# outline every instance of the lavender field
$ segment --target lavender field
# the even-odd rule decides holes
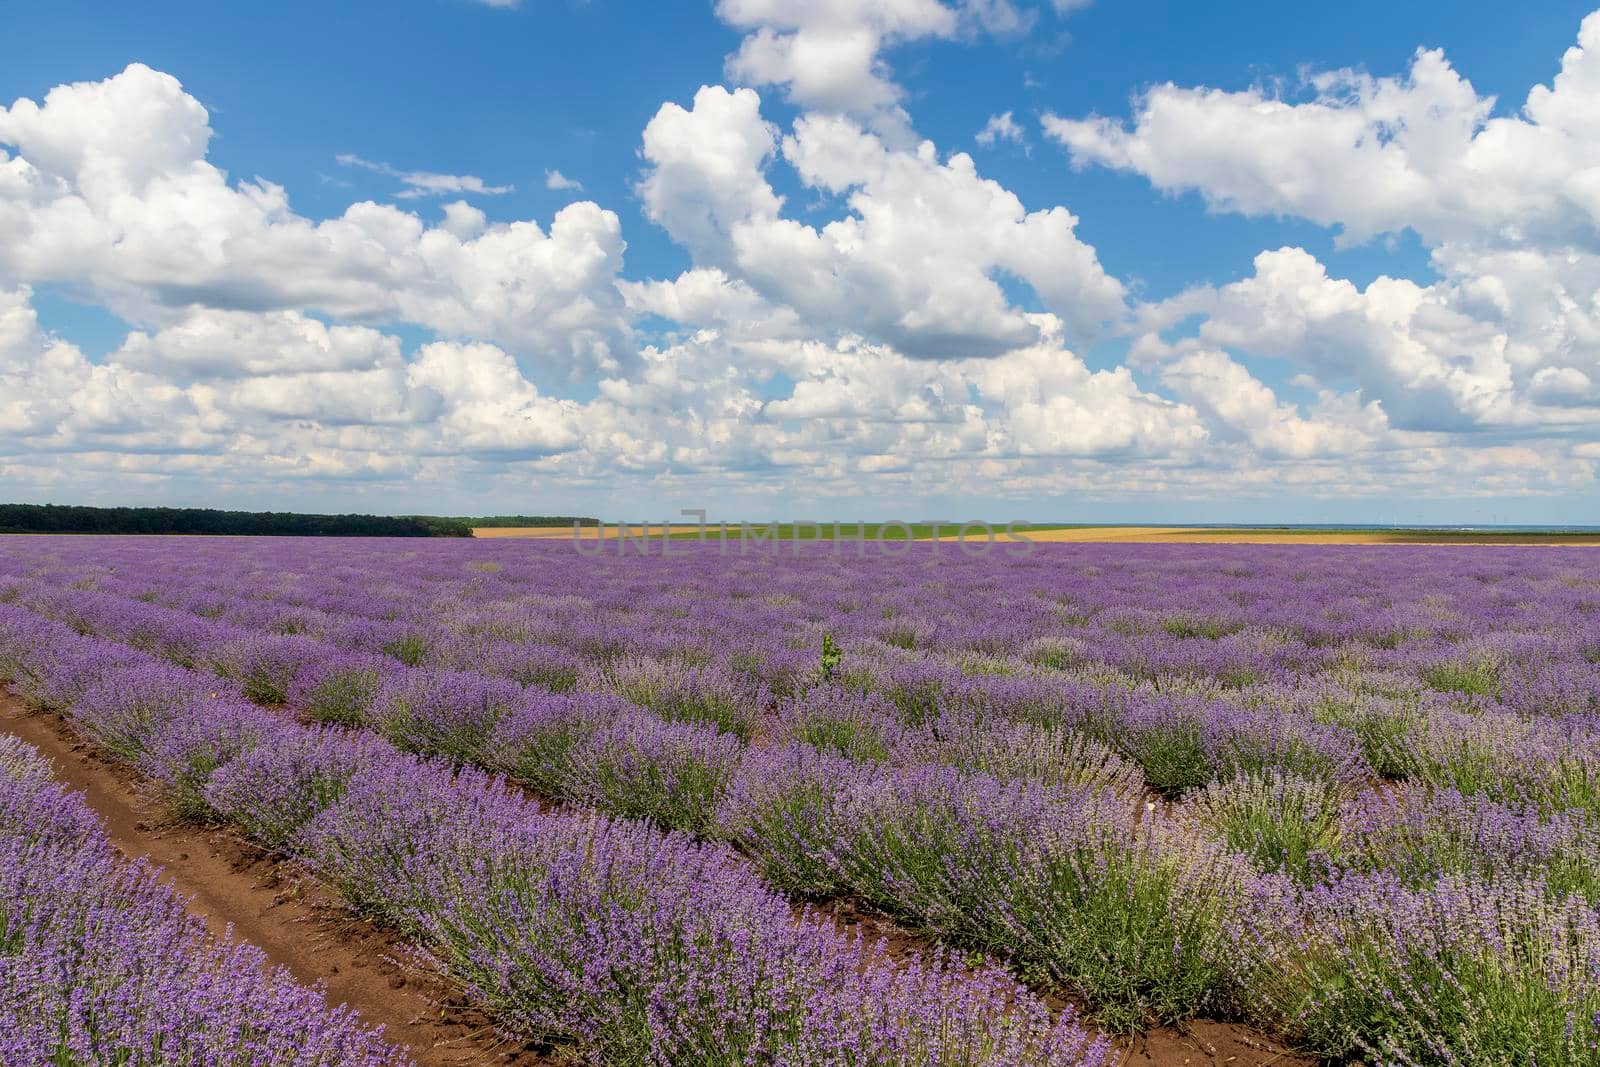
[[[924,544],[894,554],[828,545],[583,556],[570,543],[31,538],[0,541],[0,680],[145,776],[185,817],[226,824],[316,873],[360,913],[411,938],[510,1034],[572,1059],[607,1064],[1111,1064],[1115,1036],[1202,1019],[1236,1022],[1327,1062],[1572,1066],[1600,1059],[1600,556],[1583,548],[1040,545],[1024,556]],[[4,1063],[388,1063],[400,1055],[302,987],[192,935],[141,867],[110,874],[88,809],[47,785],[35,757],[0,749],[0,992],[34,1027],[1,1048]],[[299,1019],[318,1040],[295,1058],[262,1059],[274,1017]],[[129,991],[113,944],[158,954],[150,987]],[[183,953],[219,977],[200,991],[165,975]],[[162,1058],[172,1027],[221,1037]],[[838,908],[881,918],[847,929]]]

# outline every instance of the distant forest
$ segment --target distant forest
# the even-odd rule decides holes
[[[352,537],[471,537],[474,526],[569,526],[574,522],[595,526],[596,519],[569,517],[507,516],[472,518],[421,516],[327,515],[169,508],[108,508],[50,505],[0,504],[0,533],[137,534],[176,534]]]

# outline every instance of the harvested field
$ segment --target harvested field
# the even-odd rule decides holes
[[[1542,545],[1563,547],[1600,546],[1600,533],[1567,534],[1559,533],[1434,530],[1357,530],[1217,528],[1211,527],[1095,527],[1055,528],[1043,527],[1026,532],[1029,539],[1044,543],[1239,544],[1330,545]]]
[[[559,527],[473,527],[473,537],[481,539],[573,539],[575,535],[571,526]],[[575,536],[582,540],[615,539],[622,536],[623,526],[616,524],[608,524],[601,526],[581,526]],[[629,538],[662,537],[663,526],[659,524],[625,526]],[[699,532],[697,527],[667,527],[675,537],[691,531]]]
[[[1034,543],[1133,544],[1289,544],[1312,545],[1541,545],[1561,547],[1600,546],[1600,533],[1587,533],[1395,529],[1354,530],[1299,528],[1270,529],[1167,526],[1040,526],[1020,529]],[[482,539],[574,539],[571,527],[475,527],[474,537]],[[700,527],[650,524],[626,526],[628,538],[661,538],[665,529],[675,539],[697,539]],[[609,525],[582,527],[576,536],[581,540],[618,539],[624,527]],[[832,528],[824,524],[819,533],[802,528],[804,539],[828,539]],[[995,526],[996,541],[1014,543],[1001,522]],[[913,527],[913,540],[933,540],[933,533],[920,527]],[[786,526],[777,536],[786,542],[794,538],[793,528]],[[718,528],[713,525],[705,535],[713,544],[719,539]],[[843,528],[843,536],[859,536],[848,523]],[[957,534],[945,533],[939,540],[957,541]],[[981,541],[983,535],[974,529],[968,540]],[[868,523],[868,540],[874,538],[877,527]],[[738,526],[730,527],[729,538],[738,539]]]

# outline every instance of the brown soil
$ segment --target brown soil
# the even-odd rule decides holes
[[[142,794],[136,775],[82,743],[56,715],[28,713],[11,695],[0,692],[0,730],[20,737],[54,762],[59,780],[85,795],[116,847],[129,858],[148,857],[216,935],[231,924],[235,938],[254,944],[303,983],[323,983],[329,1002],[349,1004],[370,1024],[383,1026],[386,1039],[407,1048],[419,1067],[460,1067],[495,1064],[528,1067],[565,1062],[497,1034],[487,1017],[470,1007],[459,990],[425,965],[399,938],[357,918],[332,892],[292,864],[260,849],[229,831],[173,821],[158,801]]]
[[[1227,1065],[1237,1067],[1311,1067],[1319,1061],[1287,1050],[1264,1035],[1238,1025],[1199,1020],[1188,1023],[1180,1029],[1162,1029],[1138,1037],[1120,1039],[1117,1045],[1117,1067],[1203,1067]]]

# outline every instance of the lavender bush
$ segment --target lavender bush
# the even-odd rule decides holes
[[[342,725],[357,725],[370,720],[373,706],[390,667],[381,656],[342,653],[331,657],[314,661],[302,666],[285,692],[285,703],[304,712],[316,721]]]
[[[1341,792],[1322,781],[1271,770],[1212,784],[1185,802],[1182,811],[1200,826],[1220,835],[1231,849],[1249,856],[1259,870],[1284,873],[1308,883],[1324,870],[1341,848]]]
[[[215,814],[205,791],[213,772],[258,746],[281,744],[293,731],[283,722],[250,705],[220,701],[190,709],[191,713],[176,717],[152,732],[136,764],[140,771],[164,785],[173,808],[181,817],[208,819]],[[85,717],[93,717],[94,707],[85,704]]]
[[[468,672],[424,669],[393,674],[374,699],[370,715],[379,731],[402,749],[418,753],[441,754],[460,761],[471,761],[483,757],[483,747],[500,719],[517,704],[523,691],[513,682],[487,678]]]
[[[326,655],[328,650],[320,643],[304,637],[263,633],[250,636],[224,645],[209,657],[209,666],[223,677],[235,680],[246,697],[260,704],[275,705],[284,703],[291,687],[302,668]]]
[[[1424,889],[1444,876],[1474,876],[1488,880],[1505,873],[1539,878],[1556,897],[1576,893],[1592,904],[1600,904],[1600,824],[1580,810],[1548,815],[1535,807],[1499,803],[1482,795],[1466,795],[1451,789],[1398,794],[1391,792],[1363,794],[1346,802],[1339,822],[1345,843],[1343,862],[1354,869],[1388,873],[1407,886]]]
[[[253,839],[274,849],[286,849],[304,825],[341,800],[350,779],[389,755],[389,747],[373,736],[326,727],[320,730],[287,732],[269,745],[259,745],[216,767],[200,791],[205,805],[223,819],[238,825]]]
[[[905,734],[894,705],[879,694],[825,684],[782,702],[771,719],[773,741],[789,740],[806,744],[860,761],[886,760]]]
[[[563,794],[616,815],[650,819],[663,826],[703,834],[711,827],[717,803],[744,756],[744,747],[736,738],[708,724],[663,721],[654,714],[643,710],[626,714],[604,724],[573,747],[564,776]]]
[[[165,663],[153,662],[138,665],[93,683],[76,702],[76,718],[100,744],[124,760],[135,761],[147,755],[146,747],[160,730],[176,721],[207,713],[200,708],[209,702],[235,696],[223,683]]]
[[[1272,962],[1252,975],[1256,993],[1307,1048],[1330,1057],[1361,1056],[1385,1063],[1539,1063],[1574,1067],[1592,1062],[1600,1040],[1600,917],[1580,896],[1557,897],[1541,880],[1502,876],[1487,880],[1448,875],[1426,889],[1407,889],[1389,875],[1349,875],[1310,889],[1300,922],[1285,930],[1270,954]]]
[[[24,745],[0,738],[0,1063],[17,1064],[213,1065],[247,1067],[267,1063],[327,1067],[396,1067],[409,1061],[346,1008],[328,1009],[319,992],[299,985],[285,971],[268,968],[259,950],[227,939],[215,941],[153,869],[121,861],[82,798],[52,783],[47,765]]]
[[[569,790],[574,752],[609,723],[639,711],[638,707],[610,694],[590,693],[560,694],[530,689],[500,720],[487,745],[491,766],[551,797],[559,797]]]
[[[1037,725],[1031,722],[981,722],[960,713],[948,713],[919,731],[907,731],[897,747],[897,761],[909,765],[922,762],[937,762],[1005,779],[1022,779],[1073,789],[1081,788],[1133,797],[1143,792],[1144,778],[1137,766],[1118,755],[1113,749],[1077,730],[1057,725]]]
[[[665,719],[690,722],[706,722],[743,740],[749,737],[756,718],[772,701],[765,687],[751,684],[731,674],[703,667],[687,667],[635,656],[612,664],[604,672],[604,686],[626,699],[649,708]]]
[[[1179,1020],[1220,1004],[1224,991],[1222,919],[1251,873],[1215,848],[1154,826],[1135,829],[1133,803],[1089,789],[1069,791],[938,767],[898,768],[851,762],[800,744],[748,760],[718,813],[719,829],[757,859],[776,884],[814,896],[846,890],[946,937],[997,951],[1024,969],[1073,990],[1095,1006],[1102,1025],[1131,1030],[1149,1022]]]
[[[360,905],[423,937],[473,990],[522,1033],[570,1039],[607,1062],[801,1062],[1026,1064],[1103,1064],[1108,1050],[1085,1036],[1068,1013],[1052,1022],[1036,1001],[996,973],[967,974],[936,961],[892,962],[821,920],[795,920],[790,905],[767,889],[729,852],[635,825],[539,812],[500,783],[471,772],[400,763],[379,766],[351,780],[344,799],[309,823],[300,840],[313,865]]]

